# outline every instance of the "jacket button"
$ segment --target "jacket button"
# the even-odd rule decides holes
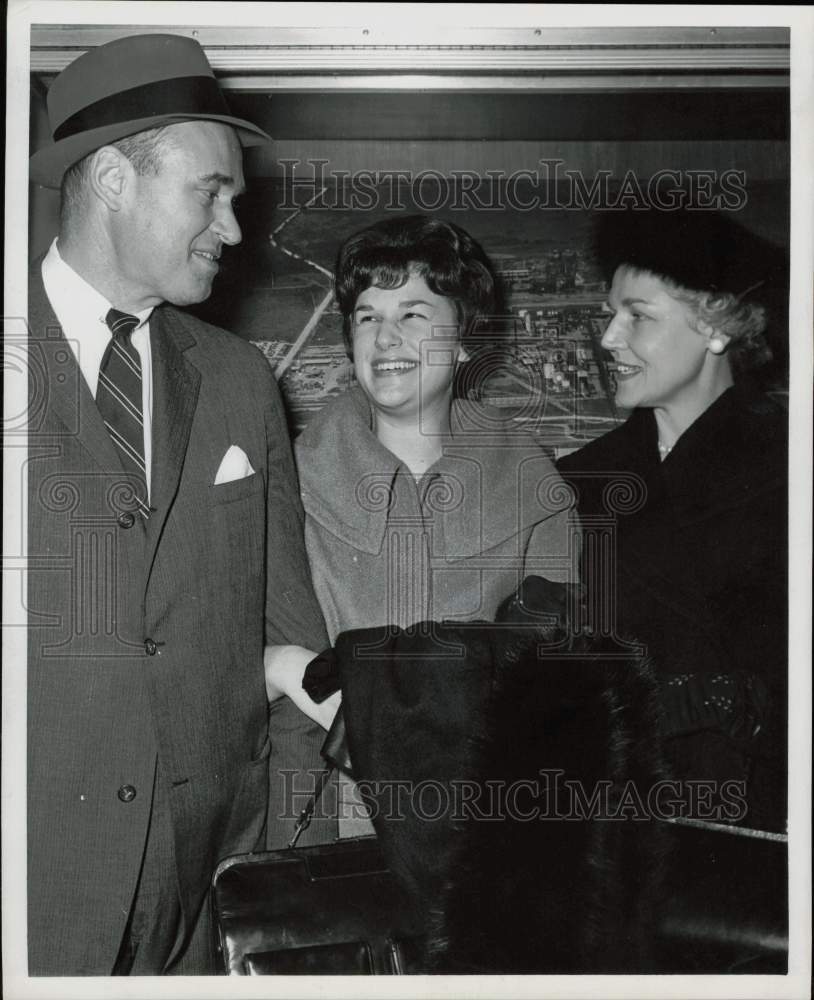
[[[145,640],[144,645],[147,655],[152,656],[156,654],[157,650],[157,645],[155,641],[149,638]]]
[[[119,788],[117,793],[119,800],[125,803],[131,802],[136,796],[137,792],[135,787],[129,784],[125,784]]]
[[[120,513],[117,517],[117,522],[120,527],[126,529],[133,527],[135,520],[134,515],[128,511]]]

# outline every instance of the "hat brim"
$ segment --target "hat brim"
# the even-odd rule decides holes
[[[35,152],[29,160],[30,178],[32,182],[51,188],[59,188],[66,170],[86,156],[105,145],[146,130],[193,120],[203,120],[221,122],[234,128],[243,147],[258,146],[272,141],[270,136],[258,127],[244,120],[224,115],[186,113],[177,115],[166,115],[143,118],[92,129],[50,144]]]

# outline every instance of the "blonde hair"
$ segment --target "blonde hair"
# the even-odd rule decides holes
[[[752,286],[739,295],[729,292],[691,289],[658,272],[648,272],[643,268],[628,264],[620,265],[635,272],[652,274],[663,282],[671,296],[689,306],[694,314],[693,328],[698,329],[705,323],[727,339],[726,350],[734,373],[741,373],[761,366],[772,360],[772,352],[764,336],[768,320],[766,307],[746,297],[759,286]]]

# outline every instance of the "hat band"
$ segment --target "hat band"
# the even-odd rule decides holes
[[[198,116],[214,115],[229,116],[230,112],[215,78],[211,76],[191,76],[157,81],[128,89],[102,99],[80,110],[65,120],[54,130],[53,137],[56,142],[95,128],[153,117],[193,115]]]

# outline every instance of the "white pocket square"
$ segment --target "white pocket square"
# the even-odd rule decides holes
[[[231,445],[225,454],[221,462],[215,478],[214,485],[218,485],[247,477],[253,474],[254,470],[245,452],[238,445]]]

